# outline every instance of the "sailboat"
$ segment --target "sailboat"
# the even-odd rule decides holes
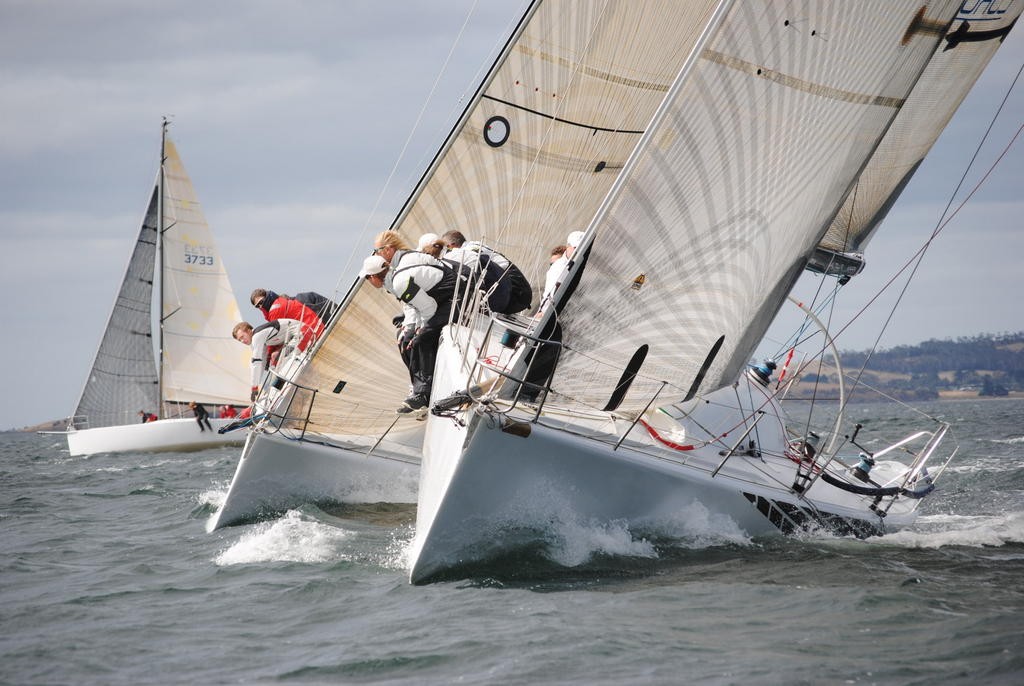
[[[231,327],[242,318],[219,252],[175,145],[168,135],[166,119],[162,125],[160,163],[156,181],[124,276],[98,350],[68,428],[67,437],[70,455],[131,451],[194,450],[243,442],[239,434],[218,434],[217,429],[232,420],[214,418],[213,407],[209,407],[211,429],[201,431],[188,404],[192,402],[206,406],[249,405],[249,350],[231,338]],[[143,422],[142,413],[156,415],[156,420]]]
[[[394,329],[389,319],[400,311],[395,300],[355,279],[310,355],[292,358],[272,373],[257,402],[256,423],[251,427],[225,499],[207,523],[207,531],[253,521],[308,503],[386,503],[415,504],[425,424],[423,416],[396,415],[395,410],[408,394],[408,377],[397,358]]]
[[[808,268],[846,281],[863,270],[863,247],[1021,11],[1021,3],[964,7],[958,2],[776,2],[739,0],[701,3],[533,3],[394,226],[411,237],[440,226],[471,227],[519,265],[543,264],[544,251],[575,228],[585,232],[552,304],[533,320],[476,315],[448,326],[439,351],[419,483],[416,534],[409,553],[411,582],[427,582],[546,542],[563,526],[615,527],[652,540],[677,535],[691,517],[726,519],[748,536],[816,530],[863,537],[910,525],[956,451],[949,424],[938,420],[878,447],[847,422],[811,429],[808,417],[794,419],[783,409],[775,362],[751,365],[751,356],[803,271]],[[525,400],[543,350],[556,351],[535,403]]]

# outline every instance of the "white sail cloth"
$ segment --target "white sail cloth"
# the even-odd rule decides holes
[[[720,338],[725,341],[707,370],[702,389],[707,392],[734,383],[866,162],[908,96],[960,3],[876,2],[777,2],[737,1],[672,94],[603,213],[591,224],[587,243],[578,252],[576,270],[586,260],[577,288],[560,316],[566,346],[552,385],[557,392],[594,407],[603,407],[634,354],[647,345],[646,360],[622,408],[643,409],[665,382],[671,386],[666,399],[685,393]]]
[[[1009,0],[995,6],[991,3],[965,2],[916,85],[824,236],[819,245],[824,249],[842,253],[853,252],[862,253],[871,237],[984,69],[1024,9],[1024,0]]]
[[[164,177],[163,296],[162,301],[163,335],[163,394],[166,401],[220,404],[238,404],[246,402],[249,395],[248,370],[248,351],[231,338],[232,327],[242,318],[223,262],[192,185],[173,142],[168,138],[165,148]]]

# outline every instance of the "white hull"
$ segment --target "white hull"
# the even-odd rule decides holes
[[[244,435],[232,433],[218,434],[217,429],[230,423],[231,419],[209,419],[213,430],[201,431],[194,418],[179,418],[143,423],[69,431],[67,435],[69,451],[72,456],[90,455],[99,453],[120,452],[193,451],[228,445],[242,445]]]
[[[350,440],[347,448],[291,439],[261,431],[251,433],[241,457],[224,503],[208,522],[208,531],[244,522],[312,502],[377,503],[415,503],[420,462],[419,455],[424,423],[417,421],[415,427],[403,433],[389,436],[388,441],[370,452],[376,439],[365,438],[365,446]]]
[[[755,396],[758,405],[768,396],[758,383],[742,380],[738,393],[728,388],[694,411],[704,427],[733,427],[728,438],[682,451],[656,439],[643,425],[634,426],[620,446],[614,447],[631,422],[599,412],[564,412],[548,406],[537,423],[524,409],[503,407],[504,416],[473,406],[461,415],[462,424],[435,415],[429,418],[421,473],[416,536],[410,553],[412,583],[419,583],[527,546],[541,544],[562,526],[627,527],[633,538],[686,539],[688,515],[730,520],[740,535],[752,536],[821,527],[864,535],[911,524],[918,501],[897,497],[884,520],[869,509],[873,498],[844,491],[818,480],[803,499],[791,489],[798,463],[785,454],[786,434],[775,403],[764,404],[765,415],[750,436],[756,436],[758,451],[746,455],[747,442],[723,463],[723,451],[741,440],[745,426],[732,398]],[[460,387],[451,345],[444,343],[437,376],[450,381],[447,389],[434,388],[438,395]],[[666,421],[681,431],[685,424],[669,417]]]

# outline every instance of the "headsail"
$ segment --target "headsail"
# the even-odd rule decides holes
[[[710,391],[735,381],[866,162],[907,97],[956,12],[959,2],[905,2],[781,3],[766,1],[737,3],[673,93],[626,175],[589,231],[578,264],[586,263],[578,287],[561,317],[566,347],[552,386],[556,392],[600,408],[638,347],[649,345],[646,361],[621,408],[641,409],[667,381],[681,397],[721,335],[725,341],[707,372],[702,391]],[[631,287],[642,274],[642,287]]]
[[[157,237],[158,195],[159,189],[155,186],[131,256],[102,339],[72,419],[73,426],[78,429],[115,426],[139,420],[137,414],[140,409],[152,411],[158,407],[158,384],[152,334],[152,297]]]
[[[514,261],[534,284],[541,283],[550,247],[564,242],[568,231],[585,227],[606,195],[715,9],[713,1],[680,3],[673,0],[648,0],[632,2],[534,2],[393,227],[414,242],[422,233],[458,229],[472,240],[482,240]],[[297,380],[300,385],[318,389],[308,428],[336,433],[369,434],[385,430],[394,419],[394,408],[408,392],[408,377],[394,349],[395,334],[388,319],[400,310],[392,297],[356,282],[331,330]]]
[[[862,254],[866,245],[968,93],[1024,9],[1024,0],[1012,0],[1002,3],[965,3],[918,82],[823,238],[808,267],[815,271],[852,276],[863,267]]]
[[[248,402],[249,391],[248,368],[249,351],[231,338],[231,328],[242,318],[222,260],[191,183],[174,144],[168,136],[164,145],[163,208],[164,223],[162,268],[163,386],[164,401],[222,404],[242,404]]]

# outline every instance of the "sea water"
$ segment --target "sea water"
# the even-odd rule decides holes
[[[930,684],[1024,684],[1024,400],[933,402],[925,411],[953,422],[961,452],[923,508],[915,528],[868,540],[816,536],[752,540],[730,523],[688,512],[686,535],[670,546],[635,538],[624,527],[566,526],[530,556],[500,562],[481,576],[423,586],[408,585],[405,554],[414,530],[413,506],[303,507],[268,521],[206,533],[206,521],[222,500],[238,458],[238,448],[186,454],[126,454],[71,458],[60,435],[0,434],[0,684]],[[867,427],[915,426],[912,415],[897,406],[852,406],[849,418]]]

